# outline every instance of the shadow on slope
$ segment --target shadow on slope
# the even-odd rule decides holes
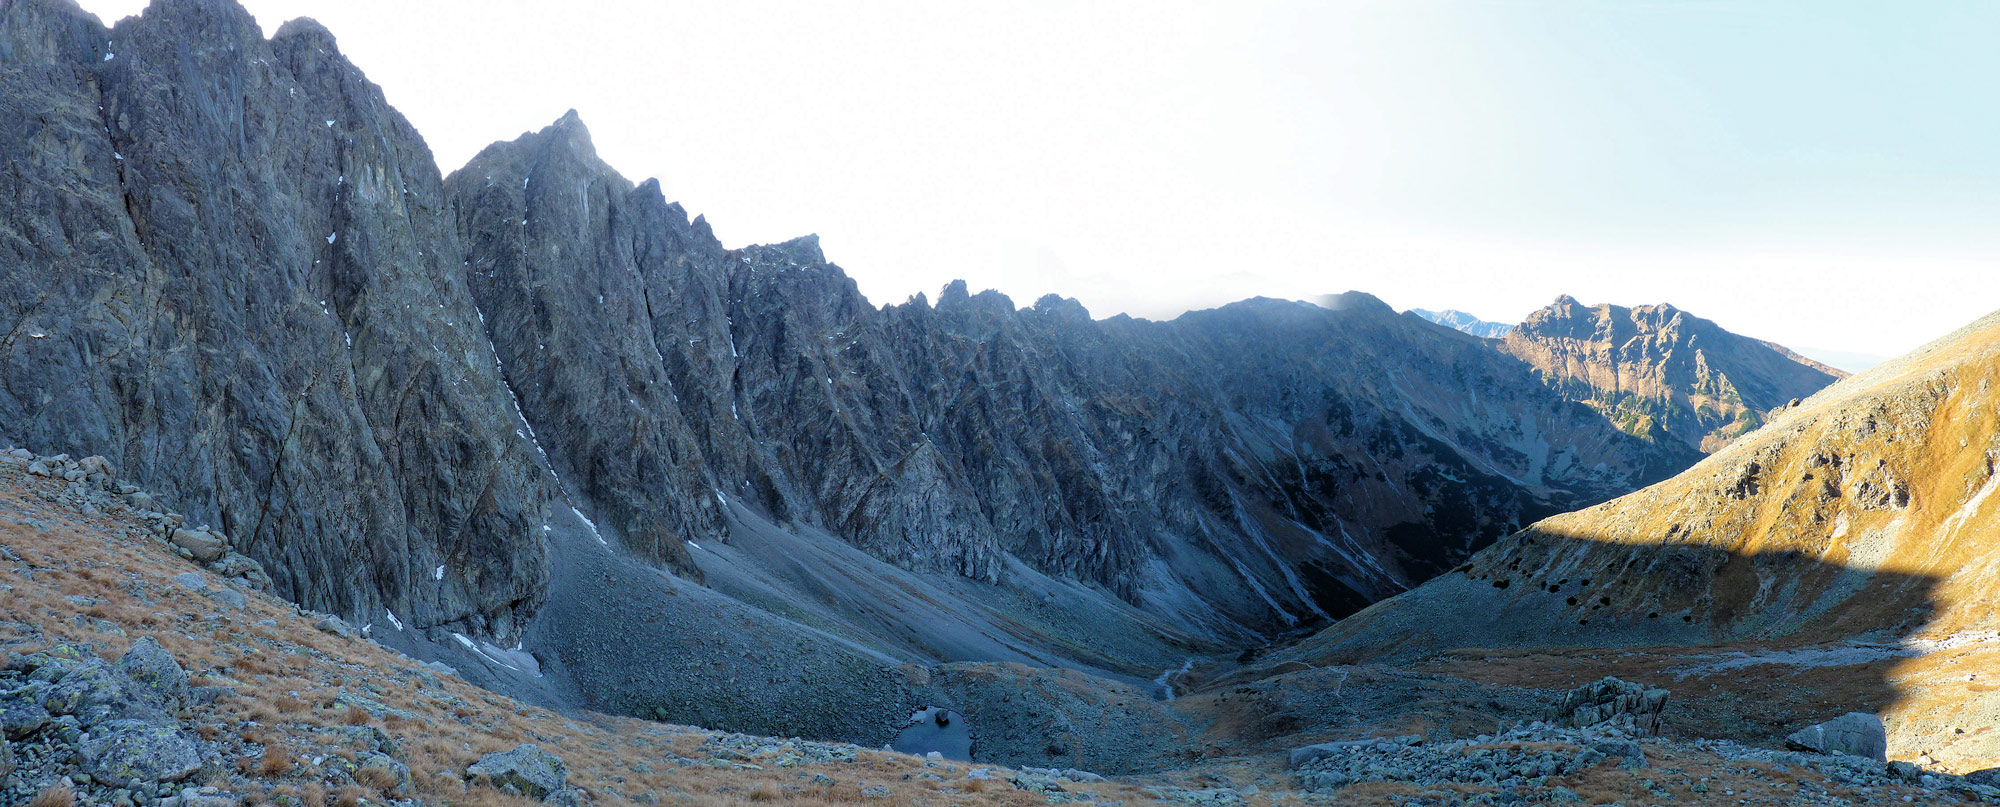
[[[1251,742],[1283,738],[1282,746],[1342,737],[1324,736],[1327,726],[1346,726],[1348,731],[1490,730],[1495,722],[1540,719],[1548,697],[1521,696],[1528,690],[1562,690],[1608,674],[1673,690],[1669,723],[1690,736],[1719,737],[1775,746],[1792,730],[1851,711],[1890,712],[1902,699],[1896,666],[1917,652],[1915,640],[1933,621],[1940,582],[1936,576],[1847,566],[1793,551],[1741,553],[1686,543],[1619,543],[1558,535],[1532,527],[1414,591],[1383,601],[1302,643],[1223,677],[1204,691],[1253,694],[1230,713],[1252,733],[1238,739]],[[1402,702],[1378,704],[1368,675],[1419,693]],[[1481,702],[1490,710],[1484,725],[1478,723]]]

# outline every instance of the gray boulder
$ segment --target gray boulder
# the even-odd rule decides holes
[[[356,638],[358,635],[352,625],[339,617],[328,614],[321,614],[315,623],[315,628],[323,632],[346,638]]]
[[[566,767],[560,758],[541,750],[534,744],[524,744],[506,752],[488,754],[466,769],[469,777],[486,777],[494,787],[504,791],[511,791],[540,801],[556,801],[566,790]]]
[[[201,759],[194,745],[177,731],[166,726],[131,720],[120,720],[96,727],[79,746],[85,769],[95,777],[107,781],[177,781],[186,778],[201,769]]]
[[[118,669],[138,685],[138,694],[157,706],[169,712],[177,711],[186,703],[189,677],[187,673],[172,656],[153,637],[144,637],[135,643],[118,662]]]
[[[1886,762],[1886,730],[1879,716],[1866,713],[1852,712],[1840,717],[1803,729],[1788,736],[1787,745],[1795,749],[1826,754],[1843,754]]]
[[[268,589],[271,580],[262,565],[255,560],[238,552],[230,551],[218,560],[210,564],[209,568],[225,577],[243,579],[260,589]]]
[[[76,661],[51,659],[42,664],[36,674],[51,681],[39,691],[40,705],[52,715],[73,715],[85,728],[122,720],[164,722],[167,716],[145,695],[144,688],[109,663],[93,657]]]
[[[1637,742],[1627,739],[1614,739],[1599,740],[1590,746],[1593,750],[1606,756],[1621,759],[1623,764],[1636,768],[1646,767],[1647,763],[1641,746]]]
[[[18,739],[41,728],[51,719],[51,714],[39,702],[39,687],[30,687],[0,695],[0,735],[10,739]]]
[[[248,598],[243,592],[228,588],[221,588],[211,592],[211,598],[238,611],[248,607]]]
[[[1649,736],[1659,733],[1662,713],[1670,695],[1668,691],[1607,676],[1600,680],[1572,690],[1565,694],[1551,712],[1550,721],[1560,726],[1574,728],[1588,728],[1611,724],[1635,734]]]
[[[194,560],[204,563],[212,562],[221,559],[228,551],[228,545],[222,536],[206,530],[179,528],[170,533],[169,539],[172,544],[188,551]]]

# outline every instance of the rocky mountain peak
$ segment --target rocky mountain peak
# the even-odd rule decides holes
[[[819,266],[827,263],[818,234],[806,234],[776,244],[762,245],[758,248],[774,252],[785,260],[800,266]]]
[[[1078,299],[1051,293],[1037,299],[1032,308],[1036,312],[1074,322],[1087,322],[1091,320],[1091,314]]]
[[[940,291],[937,302],[935,307],[940,310],[961,304],[969,297],[968,285],[964,279],[954,279],[946,284]]]
[[[289,20],[282,24],[271,38],[274,41],[298,38],[306,41],[329,52],[337,53],[337,41],[332,32],[314,18],[308,17],[298,17]]]
[[[1742,337],[1668,304],[1627,307],[1603,304],[1587,308],[1565,294],[1557,302],[1534,313],[1504,338],[1501,349],[1532,364],[1559,393],[1599,409],[1630,433],[1650,439],[1674,439],[1710,452],[1762,424],[1764,413],[1795,398],[1805,397],[1845,375],[1759,340]]]

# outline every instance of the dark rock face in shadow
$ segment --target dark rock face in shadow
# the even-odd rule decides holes
[[[441,177],[420,137],[310,21],[296,21],[267,42],[249,15],[232,2],[163,0],[111,30],[63,0],[0,3],[0,150],[11,166],[0,179],[0,439],[48,453],[101,454],[176,509],[220,529],[271,573],[280,594],[313,608],[378,619],[386,608],[413,622],[509,637],[540,598],[547,570],[536,534],[553,489],[513,411],[458,267],[462,257]]]

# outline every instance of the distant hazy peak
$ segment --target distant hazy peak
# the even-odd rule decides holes
[[[1390,314],[1394,313],[1393,309],[1374,295],[1359,291],[1351,290],[1338,294],[1325,295],[1313,301],[1321,307],[1336,311],[1374,310]]]
[[[1431,322],[1484,338],[1502,338],[1516,327],[1509,324],[1483,320],[1465,312],[1450,309],[1435,311],[1421,309],[1410,309],[1407,313],[1415,315]]]

